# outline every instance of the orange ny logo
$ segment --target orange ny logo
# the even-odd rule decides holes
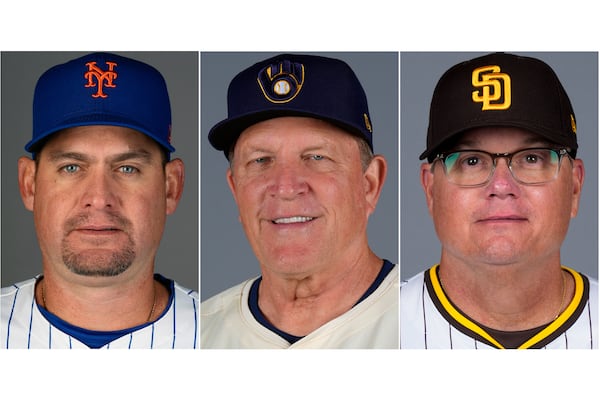
[[[495,65],[476,68],[472,73],[472,85],[476,88],[481,88],[481,91],[477,90],[472,92],[472,101],[482,103],[482,110],[504,110],[509,108],[511,104],[511,80],[508,74],[500,72],[500,67]]]
[[[85,87],[97,87],[97,92],[91,96],[98,99],[98,97],[105,98],[109,96],[102,91],[106,87],[113,88],[117,86],[113,82],[117,77],[117,73],[113,71],[113,70],[117,63],[107,61],[108,71],[104,71],[97,66],[95,61],[85,63],[89,70],[83,75],[87,80]]]

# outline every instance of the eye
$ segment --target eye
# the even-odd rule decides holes
[[[73,164],[70,164],[63,167],[62,168],[63,171],[69,174],[72,174],[79,171],[80,169],[81,168],[77,165]]]
[[[260,164],[264,164],[270,161],[271,159],[272,158],[268,157],[264,156],[266,157],[259,157],[253,160],[253,163]]]
[[[552,150],[548,149],[529,149],[522,152],[516,153],[514,157],[515,161],[514,163],[519,166],[525,168],[546,168],[554,165],[558,163],[559,159],[557,153]]]
[[[458,171],[469,172],[480,171],[483,169],[488,168],[490,161],[486,155],[477,151],[473,151],[468,150],[448,154],[445,159],[445,166],[448,171]]]
[[[119,171],[125,174],[133,174],[140,171],[139,170],[139,169],[135,167],[129,165],[119,166]]]
[[[325,160],[326,158],[325,156],[318,154],[311,154],[306,156],[306,159],[317,161]]]
[[[539,155],[531,153],[528,153],[524,158],[525,162],[530,164],[534,164],[539,162],[540,160],[541,162]]]
[[[468,166],[475,166],[475,165],[479,164],[480,160],[479,157],[473,156],[469,156],[471,157],[465,158],[464,163]]]
[[[485,154],[473,151],[471,152],[467,152],[461,153],[459,160],[460,166],[463,168],[478,168],[478,169],[486,167],[490,162]]]

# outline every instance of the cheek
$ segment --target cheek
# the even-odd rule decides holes
[[[567,187],[570,185],[564,184],[564,191],[540,191],[533,194],[532,201],[532,211],[536,216],[539,222],[539,225],[547,227],[546,229],[566,230],[570,222],[573,203],[572,202],[573,199]]]
[[[450,189],[437,187],[433,190],[431,209],[432,216],[435,228],[440,236],[448,235],[453,235],[462,227],[469,226],[465,223],[470,220],[470,215],[476,204],[474,199],[467,193],[458,194]]]
[[[256,180],[251,182],[249,181],[237,183],[236,188],[235,200],[238,208],[238,212],[243,223],[251,217],[258,213],[266,193],[264,183],[260,182],[260,180]]]
[[[320,203],[327,207],[331,207],[336,213],[340,214],[343,223],[349,223],[355,227],[359,224],[367,223],[366,221],[373,210],[370,206],[367,200],[365,186],[362,182],[363,177],[361,176],[347,177],[340,179],[334,178],[322,181],[320,185],[321,190],[317,194]]]
[[[166,218],[166,199],[164,195],[159,196],[155,195],[164,191],[164,186],[159,186],[151,189],[138,192],[133,192],[125,194],[121,199],[121,208],[119,211],[129,218],[137,220],[137,225],[143,227],[147,226],[156,229],[155,227],[164,225]]]
[[[67,214],[74,206],[73,196],[68,194],[64,191],[49,190],[53,185],[40,185],[38,184],[36,188],[36,194],[34,198],[34,202],[33,213],[36,224],[39,228],[50,231],[62,229],[62,222]]]

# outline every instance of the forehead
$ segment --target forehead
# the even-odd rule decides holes
[[[161,151],[159,145],[153,140],[140,132],[130,128],[117,126],[101,125],[91,125],[87,126],[79,126],[65,129],[51,135],[40,151],[41,154],[45,150],[75,150],[84,151],[92,153],[99,152],[101,147],[104,151],[110,147],[114,147],[116,151],[136,149],[143,149],[149,152],[156,151]]]
[[[454,142],[454,147],[475,147],[480,148],[489,145],[503,144],[511,146],[521,146],[546,145],[551,143],[540,135],[527,130],[515,127],[507,127],[493,126],[489,127],[473,128],[457,136]]]
[[[235,145],[235,151],[242,150],[248,146],[259,143],[272,144],[289,140],[296,138],[307,143],[317,143],[326,144],[343,143],[353,140],[354,136],[346,131],[328,122],[319,119],[308,117],[280,117],[263,121],[255,124],[245,129],[240,135]]]

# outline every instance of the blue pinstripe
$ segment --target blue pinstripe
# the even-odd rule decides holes
[[[13,285],[17,290],[16,294],[15,295],[11,309],[10,317],[9,318],[7,330],[6,347],[8,349],[9,340],[10,336],[10,328],[13,315],[17,297],[18,297],[19,292],[20,288],[18,286],[14,285]]]
[[[196,303],[195,299],[193,300],[194,316],[195,325],[194,330],[194,348],[198,347],[197,346],[197,333],[198,327],[197,310]],[[190,290],[187,294],[191,294],[193,291]]]
[[[173,334],[172,349],[176,348],[175,347],[176,333],[176,300],[174,296],[173,301]]]

